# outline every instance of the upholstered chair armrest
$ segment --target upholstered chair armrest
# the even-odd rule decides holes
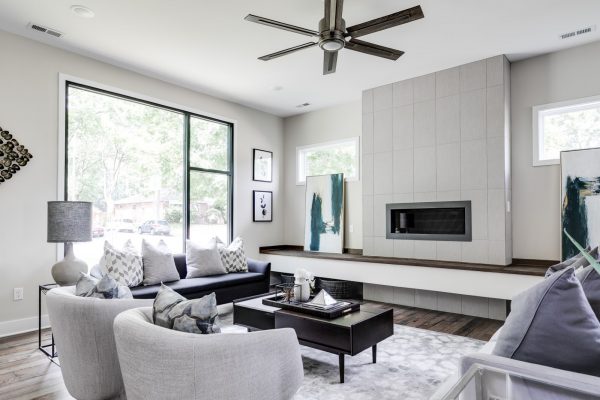
[[[116,342],[128,400],[199,399],[220,399],[279,400],[290,399],[298,389],[303,379],[303,369],[299,345],[295,332],[291,329],[279,329],[248,333],[227,333],[204,335],[185,333],[156,326],[151,323],[151,308],[140,308],[122,313],[115,320],[114,327]]]
[[[248,271],[250,272],[261,273],[268,276],[270,275],[271,265],[271,263],[252,259],[248,258],[247,261],[248,267]]]

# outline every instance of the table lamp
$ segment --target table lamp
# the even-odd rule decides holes
[[[56,263],[52,268],[51,272],[55,282],[61,286],[65,286],[74,285],[80,277],[80,272],[87,273],[87,264],[83,261],[75,257],[73,250],[73,242],[84,242],[92,240],[92,202],[68,201],[49,201],[48,206],[47,242],[52,243],[65,243],[65,255],[63,260]]]

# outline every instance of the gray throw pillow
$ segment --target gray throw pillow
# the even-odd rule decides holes
[[[552,275],[547,279],[516,296],[512,303],[512,311],[500,333],[493,354],[522,361],[590,375],[600,376],[600,324],[585,296],[581,284],[575,275],[573,267],[569,267]]]
[[[572,267],[576,270],[581,267],[585,267],[589,265],[589,262],[580,253],[558,264],[549,267],[545,274],[546,278],[555,273],[564,269],[568,267]],[[598,247],[596,247],[590,251],[591,247],[589,245],[586,249],[595,259],[598,255]]]
[[[115,279],[108,275],[103,276],[101,279],[97,279],[87,274],[82,273],[76,284],[76,295],[83,297],[92,297],[106,299],[129,299],[133,298],[131,291],[127,286],[121,285],[118,284]]]
[[[215,292],[198,299],[187,300],[172,289],[162,284],[154,302],[153,308],[154,324],[167,328],[184,332],[202,334],[220,333],[220,328],[217,307],[216,297]]]
[[[215,238],[212,238],[209,242],[203,245],[187,240],[186,243],[186,260],[188,272],[186,278],[194,278],[206,276],[225,274],[228,273],[224,266],[219,252],[217,248],[217,243]]]
[[[586,267],[577,271],[576,274],[577,277],[581,283],[583,290],[590,305],[595,313],[597,318],[600,320],[600,274],[595,270],[593,266],[590,265]]]
[[[143,279],[143,285],[145,286],[158,284],[162,282],[178,281],[180,278],[178,271],[176,267],[173,255],[169,250],[165,242],[162,240],[155,246],[143,239],[142,242],[142,256],[144,276]]]
[[[248,272],[247,258],[246,257],[242,238],[237,237],[227,246],[218,238],[214,238],[217,242],[217,247],[221,256],[222,261],[228,273],[235,272]]]

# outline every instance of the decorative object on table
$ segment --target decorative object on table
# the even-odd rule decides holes
[[[329,306],[322,306],[317,304],[313,304],[309,301],[304,303],[293,298],[293,292],[296,285],[288,284],[276,285],[276,293],[262,299],[262,304],[267,306],[274,307],[306,314],[326,319],[333,319],[345,314],[360,310],[360,302],[351,300],[338,301],[334,304]],[[292,294],[292,299],[288,300],[286,293]],[[285,286],[286,292],[282,292],[280,286]]]
[[[87,264],[83,261],[75,257],[73,250],[73,242],[87,242],[92,240],[92,202],[68,201],[48,201],[48,209],[47,240],[50,243],[65,243],[65,255],[63,260],[56,263],[52,268],[52,275],[56,283],[62,286],[74,285],[80,277],[80,273],[87,273]]]
[[[271,191],[259,191],[255,190],[253,193],[253,210],[254,208],[253,221],[256,222],[272,222],[272,196],[273,196]]]
[[[313,274],[305,269],[301,268],[296,271],[294,275],[294,281],[297,286],[295,289],[294,295],[297,301],[304,302],[308,301],[310,297],[311,292],[311,288],[314,289],[314,278]]]
[[[310,305],[317,306],[323,308],[327,308],[333,306],[338,303],[331,295],[324,290],[321,290],[309,303]]]
[[[600,241],[600,148],[566,151],[561,152],[561,217],[562,231],[567,230],[577,242],[585,247],[589,245],[596,246]],[[563,232],[561,241],[562,253],[562,260],[566,260],[579,252]]]
[[[268,182],[272,182],[272,164],[273,154],[272,152],[258,149],[253,149],[253,180],[256,181]]]
[[[363,290],[362,283],[350,281],[331,279],[317,278],[315,284],[317,291],[321,290],[325,290],[333,297],[337,299],[357,299],[362,300],[363,296]]]
[[[9,132],[4,130],[0,127],[0,184],[10,179],[33,158],[29,150],[19,143]]]
[[[336,253],[342,254],[344,239],[344,179],[342,173],[318,176],[307,176],[306,181],[306,191],[305,208],[306,209],[304,251]]]
[[[299,285],[292,283],[283,283],[274,286],[276,290],[275,297],[279,299],[284,302],[290,303],[295,300],[295,294],[296,290]]]

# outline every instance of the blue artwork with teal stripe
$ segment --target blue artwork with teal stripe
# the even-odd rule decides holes
[[[306,200],[307,218],[305,228],[305,250],[325,252],[341,253],[343,248],[344,193],[344,181],[343,174],[333,174],[329,175],[307,177]]]

